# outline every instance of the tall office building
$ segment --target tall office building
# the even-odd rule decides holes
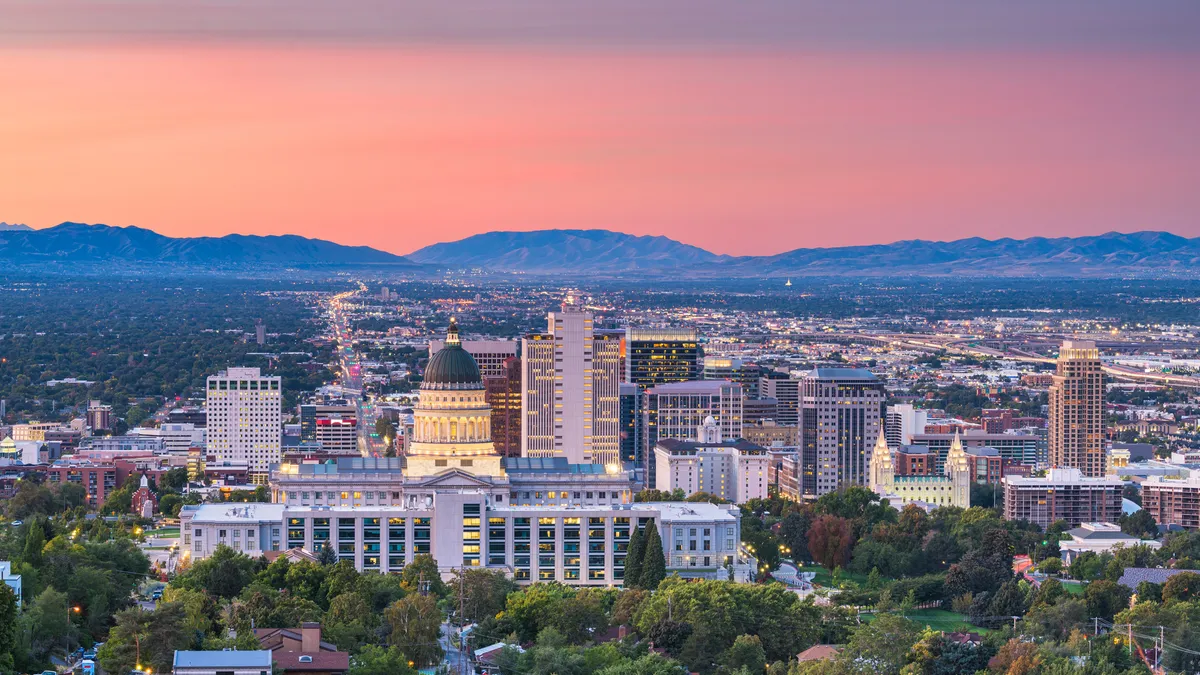
[[[262,319],[259,318],[255,320],[255,326],[256,344],[261,346],[265,344],[266,340],[266,330],[265,325]]]
[[[702,379],[709,380],[729,380],[742,384],[745,396],[752,399],[759,397],[759,379],[762,373],[761,367],[754,363],[746,362],[736,357],[712,356],[706,356],[703,362]]]
[[[777,403],[777,416],[775,420],[778,424],[790,426],[797,426],[799,422],[800,394],[800,380],[795,379],[778,377],[773,374],[759,377],[758,388],[759,397],[775,399]]]
[[[800,475],[809,478],[801,487],[802,497],[819,496],[848,485],[863,485],[867,483],[872,450],[880,434],[883,421],[883,407],[886,396],[883,382],[868,370],[841,368],[817,368],[801,378],[801,426]]]
[[[624,463],[641,463],[645,461],[641,447],[642,411],[642,388],[638,385],[630,383],[621,383],[620,389],[620,460]]]
[[[504,362],[504,375],[483,376],[486,402],[491,406],[491,436],[497,453],[503,457],[519,457],[521,453],[521,431],[522,427],[521,396],[521,360],[516,357],[509,357]]]
[[[625,376],[624,381],[646,387],[672,382],[680,382],[698,379],[700,350],[695,331],[691,329],[649,328],[629,328],[625,332]]]
[[[483,377],[506,375],[505,360],[516,357],[518,342],[514,340],[463,340],[460,346],[474,358]],[[429,354],[430,359],[445,346],[446,342],[442,339],[431,339],[428,344]]]
[[[266,483],[271,463],[279,463],[281,456],[282,417],[281,412],[281,378],[277,376],[263,376],[259,368],[230,368],[207,378],[206,397],[208,449],[220,461],[247,462],[253,481]]]
[[[584,310],[571,295],[559,311],[548,314],[548,327],[545,333],[527,335],[522,341],[522,455],[526,457],[566,457],[570,463],[617,464],[619,457],[619,399],[621,344],[619,332],[595,332],[593,314]]]
[[[893,448],[904,445],[909,445],[913,443],[912,439],[914,435],[924,434],[927,421],[927,411],[915,408],[912,404],[898,404],[887,407],[885,430],[886,438],[888,445]]]
[[[91,400],[86,411],[86,417],[87,425],[93,432],[112,429],[114,421],[113,411],[112,406],[104,404],[98,400]],[[4,417],[1,412],[0,417]]]
[[[1093,341],[1064,341],[1060,350],[1057,367],[1049,393],[1049,419],[1048,440],[1049,460],[1052,467],[1078,468],[1086,477],[1101,477],[1105,475],[1106,465],[1104,453],[1104,422],[1103,409],[1105,393],[1103,374],[1098,349]]]
[[[710,415],[718,425],[722,438],[739,439],[742,433],[743,394],[741,384],[725,381],[694,381],[658,385],[643,392],[642,448],[644,449],[645,474],[647,482],[653,482],[655,475],[655,458],[653,449],[660,440],[693,438],[698,429]]]

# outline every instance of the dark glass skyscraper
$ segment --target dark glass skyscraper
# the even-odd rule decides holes
[[[700,379],[701,360],[699,344],[694,330],[661,328],[627,328],[625,336],[625,352],[626,382],[645,387],[668,383],[689,381]]]

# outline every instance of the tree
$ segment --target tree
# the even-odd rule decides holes
[[[65,594],[49,586],[34,599],[29,610],[29,620],[31,628],[31,640],[34,653],[44,657],[60,649],[64,652],[70,651],[75,641],[77,631],[70,621],[68,600]]]
[[[1193,572],[1181,572],[1170,577],[1163,586],[1162,597],[1164,602],[1184,602],[1192,600],[1200,593],[1200,574]]]
[[[162,497],[158,504],[158,508],[161,513],[168,517],[177,518],[183,504],[183,499],[180,495],[172,493],[165,493]]]
[[[325,638],[337,645],[340,650],[354,652],[367,641],[370,629],[373,625],[371,609],[359,593],[344,593],[330,601],[329,608],[322,628]]]
[[[188,571],[176,577],[172,582],[173,586],[198,590],[205,590],[219,597],[228,599],[237,596],[253,580],[257,564],[247,556],[223,544],[219,544],[210,557],[193,563]]]
[[[332,546],[328,542],[321,547],[317,555],[318,562],[324,566],[334,565],[338,560],[336,553],[334,551]]]
[[[1021,590],[1017,581],[1011,580],[1000,587],[992,597],[987,609],[992,619],[991,624],[996,625],[1006,621],[1008,617],[1024,615],[1026,610],[1024,594]]]
[[[188,486],[188,469],[185,467],[178,467],[169,470],[163,474],[158,481],[158,486],[160,490],[169,490],[177,492],[181,492]]]
[[[906,655],[919,638],[920,634],[917,624],[894,614],[882,614],[869,623],[864,623],[855,630],[846,649],[840,654],[840,659],[855,672],[897,675],[905,663]]]
[[[24,546],[22,557],[22,562],[38,568],[42,563],[42,552],[45,545],[45,532],[43,526],[40,521],[34,521],[29,524]]]
[[[5,584],[0,584],[0,626],[0,670],[13,670],[13,652],[17,645],[17,632],[18,618],[17,599],[11,588]]]
[[[733,644],[726,652],[723,658],[723,664],[728,670],[733,671],[744,668],[753,673],[761,673],[766,667],[766,657],[761,640],[758,636],[740,635],[735,639]]]
[[[664,649],[673,656],[677,656],[685,643],[691,636],[693,632],[691,624],[684,622],[665,620],[654,625],[649,632],[648,637],[656,648]]]
[[[645,554],[644,537],[640,528],[634,527],[628,546],[625,561],[623,584],[626,588],[640,588],[642,575],[643,559]]]
[[[1125,587],[1110,580],[1099,580],[1088,584],[1085,593],[1085,602],[1090,616],[1111,620],[1115,614],[1128,606],[1131,592]]]
[[[429,665],[441,658],[442,650],[438,644],[442,615],[433,596],[414,593],[395,602],[385,611],[384,616],[389,628],[388,641],[391,645],[401,648],[417,665]]]
[[[1153,516],[1147,511],[1141,508],[1137,511],[1128,515],[1123,515],[1119,518],[1120,522],[1121,531],[1126,534],[1144,539],[1151,539],[1159,537],[1158,525]]]
[[[654,591],[666,576],[666,563],[661,539],[654,520],[647,527],[647,533],[645,545],[645,555],[643,559],[643,569],[641,574],[640,585],[645,588]]]
[[[459,620],[465,623],[475,623],[494,616],[504,610],[508,594],[516,590],[516,585],[501,572],[481,569],[455,570],[455,577],[449,585],[451,592],[450,599],[454,608],[461,607],[463,613]]]
[[[116,624],[111,631],[108,640],[98,655],[102,667],[109,672],[128,672],[141,664],[142,669],[150,668],[155,672],[170,672],[175,650],[189,648],[194,640],[194,635],[189,635],[186,625],[186,613],[181,603],[163,603],[151,613],[135,607],[116,614]]]
[[[401,576],[402,585],[408,592],[425,592],[420,586],[425,585],[430,593],[437,597],[444,597],[447,593],[447,589],[441,578],[437,563],[430,554],[419,554],[414,557],[413,561],[404,567]]]
[[[824,515],[814,522],[808,533],[808,546],[810,554],[814,560],[828,569],[844,566],[848,562],[850,549],[853,542],[853,537],[850,523],[847,519],[831,515]]]
[[[351,658],[350,664],[349,675],[415,675],[417,671],[411,667],[412,661],[396,646],[384,647],[373,645],[367,645]]]

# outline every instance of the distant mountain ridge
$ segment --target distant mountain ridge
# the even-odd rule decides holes
[[[1200,274],[1200,238],[1191,239],[1165,232],[1108,233],[1096,236],[989,240],[977,237],[947,242],[911,240],[879,245],[797,249],[775,255],[734,257],[720,255],[664,237],[637,236],[603,230],[543,230],[528,232],[493,232],[426,247],[407,256],[414,261],[454,268],[474,268],[535,274],[562,273],[584,275],[664,271],[680,277],[887,276],[891,275],[1030,276],[1136,276]]]
[[[536,231],[501,231],[478,234],[458,241],[431,245],[409,254],[408,258],[416,262],[461,268],[484,268],[497,271],[536,273],[567,272],[582,274],[651,269],[667,269],[730,261],[731,257],[717,254],[661,236],[640,236],[605,230],[540,230]]]
[[[42,260],[93,262],[109,261],[138,263],[161,262],[200,264],[363,264],[386,263],[413,265],[403,257],[364,246],[346,246],[327,241],[292,235],[265,236],[232,234],[220,237],[172,238],[143,228],[85,224],[68,222],[46,229],[0,229],[0,259],[27,263]]]
[[[32,228],[24,224],[11,224],[4,222],[0,222],[0,231],[31,231]]]

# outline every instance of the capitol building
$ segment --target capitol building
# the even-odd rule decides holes
[[[737,578],[749,578],[756,563],[739,555],[740,514],[736,507],[699,503],[633,503],[634,483],[630,472],[619,465],[575,464],[562,457],[503,458],[496,453],[491,438],[491,413],[477,361],[462,347],[456,325],[452,322],[444,345],[428,362],[414,415],[413,439],[404,458],[344,457],[318,463],[286,462],[271,466],[271,504],[185,506],[180,515],[184,547],[197,559],[209,556],[221,543],[253,556],[298,548],[315,554],[328,547],[360,570],[397,572],[416,555],[431,554],[445,575],[461,567],[498,569],[520,582],[549,581],[589,585],[620,585],[631,530],[655,521],[662,538],[668,570],[686,577],[727,577],[730,567]]]

